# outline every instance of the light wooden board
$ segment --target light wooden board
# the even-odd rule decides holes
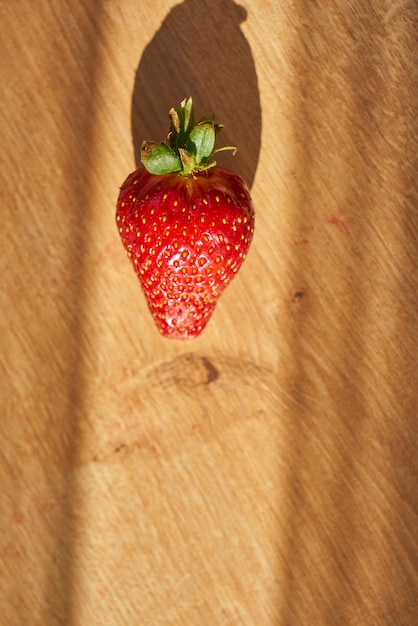
[[[0,612],[2,625],[269,626],[411,626],[418,622],[417,384],[417,229],[417,5],[415,1],[279,2],[247,0],[241,8],[227,0],[80,1],[1,3],[1,282]],[[225,141],[238,146],[235,168],[250,180],[256,212],[256,231],[252,249],[240,273],[223,296],[204,334],[194,342],[165,341],[155,330],[138,283],[119,241],[114,214],[119,185],[135,166],[134,140],[164,138],[168,108],[191,94],[201,115],[214,110],[225,127]]]

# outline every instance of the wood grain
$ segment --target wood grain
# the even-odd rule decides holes
[[[22,1],[0,5],[2,38],[1,71],[1,292],[0,611],[2,623],[12,626],[98,625],[414,626],[418,618],[417,381],[418,310],[417,257],[417,5],[413,0],[279,3],[247,0],[241,9],[230,0],[115,2],[96,0],[59,3]],[[204,334],[194,342],[166,341],[158,335],[118,237],[114,214],[119,185],[135,166],[134,143],[143,124],[158,125],[178,80],[203,108],[208,99],[240,150],[237,167],[249,177],[257,215],[254,244],[239,276],[223,296]],[[252,113],[255,121],[248,135],[241,129]],[[193,74],[182,78],[184,65],[176,65],[177,55]],[[155,98],[155,112],[144,103]]]

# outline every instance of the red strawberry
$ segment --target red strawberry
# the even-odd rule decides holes
[[[142,162],[136,171],[130,174],[122,186],[118,199],[116,219],[123,244],[139,278],[156,325],[164,336],[179,339],[193,339],[201,333],[208,321],[222,292],[240,268],[249,249],[254,230],[254,213],[248,188],[240,176],[217,165],[213,159],[215,136],[221,127],[215,124],[212,117],[204,118],[194,126],[192,98],[181,102],[177,111],[170,110],[171,128],[166,143],[159,144],[144,142],[141,149]]]

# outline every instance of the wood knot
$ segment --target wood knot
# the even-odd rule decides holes
[[[175,385],[181,387],[195,387],[209,384],[215,381],[219,378],[219,371],[208,357],[204,356],[198,356],[191,353],[187,353],[167,362],[162,364],[153,369],[151,373],[153,380],[164,387]]]
[[[300,290],[301,291],[296,291],[293,296],[292,301],[293,302],[297,303],[301,301],[305,296],[305,292]]]

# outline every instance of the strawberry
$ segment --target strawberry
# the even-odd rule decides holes
[[[247,186],[239,175],[217,165],[213,158],[214,153],[231,147],[214,150],[215,137],[221,128],[211,116],[204,117],[195,126],[192,98],[182,100],[177,110],[170,110],[171,121],[169,134],[165,143],[143,142],[141,150],[141,164],[123,183],[118,197],[116,218],[122,242],[139,278],[155,323],[163,336],[179,339],[192,339],[198,336],[206,326],[220,295],[240,268],[247,254],[254,233],[254,211]]]

